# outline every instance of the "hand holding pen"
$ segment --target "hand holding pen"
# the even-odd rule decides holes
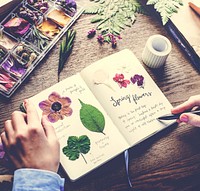
[[[172,109],[171,111],[175,120],[177,117],[177,122],[184,122],[191,125],[200,127],[200,110],[195,110],[200,107],[200,95],[196,95],[191,97],[186,101]]]

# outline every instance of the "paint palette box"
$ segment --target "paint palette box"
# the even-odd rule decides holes
[[[0,94],[8,98],[12,95],[45,56],[57,42],[66,32],[72,24],[76,21],[83,11],[83,8],[76,3],[77,2],[67,4],[65,0],[24,0],[3,19],[0,24]]]

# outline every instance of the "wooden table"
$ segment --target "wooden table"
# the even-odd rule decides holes
[[[96,38],[87,39],[87,31],[95,26],[89,22],[92,16],[82,15],[73,27],[77,32],[73,51],[64,69],[61,74],[61,80],[76,73],[93,62],[106,56],[126,48],[130,49],[141,61],[141,54],[149,36],[156,34],[162,34],[169,38],[172,44],[172,51],[167,60],[165,67],[159,70],[152,70],[144,66],[169,100],[173,106],[177,105],[188,99],[189,97],[200,93],[200,75],[190,63],[177,45],[156,19],[150,16],[138,15],[135,24],[131,27],[122,32],[122,40],[118,41],[117,49],[112,49],[110,44],[99,45]],[[171,127],[136,146],[130,149],[130,176],[134,191],[156,191],[160,190],[165,191],[181,191],[189,190],[196,191],[200,190],[200,128],[190,126],[182,124]],[[24,99],[34,95],[56,83],[57,78],[58,59],[60,40],[10,99],[0,98],[0,128],[3,129],[3,122],[8,119],[13,111],[19,109],[19,105]],[[61,169],[58,171],[62,176],[66,178],[66,191],[125,191],[129,190],[126,174],[123,154],[114,159],[74,183],[70,182]],[[0,163],[0,176],[12,173],[4,164]],[[0,190],[4,189],[6,184],[0,184]],[[89,4],[89,0],[85,0],[81,3]]]

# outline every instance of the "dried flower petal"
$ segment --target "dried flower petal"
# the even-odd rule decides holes
[[[22,18],[20,18],[16,17],[11,19],[6,23],[5,22],[4,27],[9,30],[10,33],[22,36],[23,35],[29,30],[30,26],[29,22],[25,20]]]
[[[144,77],[142,75],[136,74],[132,77],[130,78],[132,79],[130,79],[133,84],[137,83],[137,86],[143,87],[144,81]]]
[[[26,70],[17,60],[10,58],[11,59],[7,59],[2,65],[2,69],[3,67],[4,69],[5,70],[9,73],[17,77],[20,77],[25,74]]]
[[[125,87],[126,88],[129,83],[130,85],[130,81],[125,79],[124,80],[124,75],[122,74],[116,74],[114,78],[113,76],[113,80],[118,83],[118,86],[119,84],[120,88]]]

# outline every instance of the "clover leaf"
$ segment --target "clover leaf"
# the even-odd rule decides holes
[[[87,135],[83,135],[79,137],[75,136],[69,136],[69,137],[67,141],[67,146],[65,146],[62,150],[64,154],[65,155],[70,159],[68,160],[73,160],[73,161],[79,158],[80,154],[81,155],[86,163],[87,163],[87,162],[84,157],[83,154],[87,154],[89,152],[90,148],[90,140]]]

